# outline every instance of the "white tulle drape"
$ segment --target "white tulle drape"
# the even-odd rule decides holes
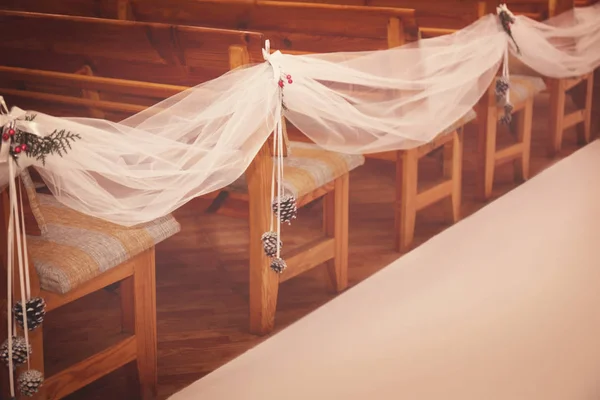
[[[543,24],[519,15],[512,29],[520,54],[495,15],[489,15],[455,34],[420,41],[390,50],[298,56],[275,54],[270,62],[236,70],[170,98],[119,123],[89,118],[57,118],[38,113],[35,122],[49,133],[56,129],[65,129],[79,134],[82,138],[73,144],[73,150],[63,157],[49,157],[45,164],[21,156],[19,166],[34,165],[59,201],[81,212],[126,226],[146,222],[171,212],[193,198],[225,187],[241,176],[280,118],[279,89],[272,65],[277,64],[284,73],[292,75],[294,83],[283,88],[286,118],[314,142],[328,150],[350,153],[368,153],[410,148],[428,142],[472,109],[493,81],[508,49],[523,63],[543,75],[556,78],[569,77],[588,73],[600,65],[600,5],[572,10]],[[3,117],[4,123],[18,115],[21,110],[15,109]],[[8,171],[0,167],[3,183],[8,181]]]

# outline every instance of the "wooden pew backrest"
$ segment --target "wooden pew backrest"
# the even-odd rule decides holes
[[[2,65],[73,73],[88,64],[97,76],[189,86],[217,77],[230,69],[226,49],[233,45],[249,46],[250,62],[262,62],[262,35],[254,33],[155,23],[113,20],[22,12],[0,11],[0,34],[3,39],[0,44],[0,50],[9,56],[3,57]]]
[[[272,1],[258,1],[251,3],[228,0],[211,1],[165,0],[130,0],[131,18],[141,21],[154,21],[229,29],[260,31],[271,41],[272,48],[291,53],[354,51],[384,49],[397,46],[416,38],[417,26],[414,17],[414,10],[397,8],[378,8]]]
[[[263,37],[260,33],[126,21],[8,11],[0,11],[0,52],[10,55],[0,60],[0,89],[10,103],[55,115],[96,116],[118,121],[186,88],[220,76],[230,70],[228,49],[247,48],[250,63],[262,62]],[[105,114],[90,111],[95,107],[101,109]]]

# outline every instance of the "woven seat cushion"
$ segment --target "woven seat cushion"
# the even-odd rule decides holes
[[[546,89],[546,85],[543,79],[539,77],[523,75],[510,75],[509,81],[510,85],[510,101],[513,105],[517,105],[529,99],[534,97]],[[499,101],[497,105],[501,109],[505,104]]]
[[[50,195],[32,192],[28,186],[25,177],[24,182],[32,209],[36,210],[36,218],[43,217],[42,236],[28,236],[28,250],[39,277],[42,289],[57,293],[64,294],[110,269],[115,267],[148,249],[178,232],[180,228],[179,223],[170,215],[158,219],[148,223],[129,228],[118,225],[80,213],[67,207]]]
[[[284,188],[285,192],[299,198],[332,181],[354,169],[364,164],[365,158],[361,155],[350,155],[327,151],[314,144],[290,141],[289,146],[289,152],[288,156],[284,158]],[[247,192],[247,187],[245,176],[243,175],[227,188],[230,190],[240,192]]]

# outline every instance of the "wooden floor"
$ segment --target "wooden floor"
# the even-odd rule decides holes
[[[182,232],[157,247],[157,279],[159,398],[163,399],[210,372],[264,340],[247,332],[248,320],[247,221],[203,214],[201,201],[193,201],[175,213],[182,226]],[[351,174],[350,229],[350,284],[354,286],[401,256],[393,251],[393,208],[394,178],[392,165],[382,162],[372,161]],[[50,314],[44,323],[48,374],[64,365],[81,359],[118,338],[120,312],[116,293],[105,290]],[[281,285],[276,325],[279,331],[331,299],[334,295],[326,291],[324,268],[318,268]],[[135,399],[137,395],[131,394],[126,378],[132,369],[124,368],[68,397],[72,399]],[[283,241],[288,249],[320,231],[320,206],[316,203],[310,210],[303,209],[292,226],[284,230]],[[536,107],[533,139],[532,172],[536,174],[556,161],[546,158],[547,108],[542,98]],[[449,227],[449,204],[433,205],[418,215],[416,236],[419,244]],[[475,138],[467,135],[465,146],[464,177],[464,216],[471,214],[486,205],[474,200],[475,152]],[[510,164],[498,172],[494,196],[498,197],[517,186],[512,181],[512,172]],[[573,131],[566,134],[564,157],[578,148]],[[423,164],[423,178],[432,178],[439,172],[431,158]]]

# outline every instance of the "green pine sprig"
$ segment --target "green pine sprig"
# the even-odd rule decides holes
[[[27,156],[34,157],[45,166],[46,157],[50,155],[57,155],[61,157],[66,154],[72,149],[71,143],[82,137],[78,134],[63,130],[54,130],[50,135],[43,137],[38,136],[34,134],[17,129],[12,141],[20,145],[26,144],[26,149],[24,152]],[[25,121],[33,121],[37,115],[34,114],[25,116]],[[13,151],[11,153],[16,161],[18,154]]]

